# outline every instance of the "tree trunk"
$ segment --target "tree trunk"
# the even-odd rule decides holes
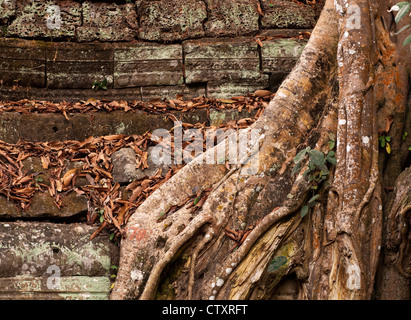
[[[128,220],[126,235],[121,244],[120,267],[111,299],[269,299],[282,280],[292,276],[299,281],[299,299],[369,299],[379,291],[388,292],[390,278],[408,276],[405,258],[409,256],[408,234],[409,206],[404,205],[404,199],[410,199],[410,189],[401,185],[411,174],[399,178],[398,193],[388,211],[384,209],[386,200],[382,194],[384,179],[379,156],[378,117],[391,113],[393,104],[397,105],[399,114],[405,114],[408,88],[399,80],[407,78],[406,67],[391,55],[397,50],[381,20],[386,8],[368,0],[336,1],[327,0],[320,18],[296,66],[281,86],[261,117],[248,130],[258,130],[260,138],[253,141],[258,151],[251,159],[258,157],[259,169],[250,176],[247,172],[255,162],[232,165],[205,164],[205,159],[216,153],[217,146],[189,163],[148,198]],[[387,257],[393,261],[388,269],[380,266],[383,232],[387,234]],[[204,190],[201,209],[194,212],[189,204],[198,189]],[[338,160],[334,168],[331,144],[335,135],[337,143],[336,156]],[[376,290],[374,285],[379,265],[383,286]],[[401,120],[395,123],[396,135],[403,133],[405,122]],[[393,165],[397,177],[401,173],[398,153]],[[377,95],[382,86],[388,95],[383,99]],[[399,258],[393,258],[399,245]],[[170,207],[179,209],[168,215]],[[139,237],[134,236],[137,230],[142,231]],[[388,80],[392,86],[383,86]],[[157,219],[166,213],[165,219]]]

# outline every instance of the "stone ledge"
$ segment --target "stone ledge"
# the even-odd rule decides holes
[[[109,112],[103,111],[90,113],[74,113],[68,115],[69,119],[68,121],[63,114],[57,113],[38,113],[22,114],[15,112],[6,112],[0,113],[0,140],[10,143],[16,143],[20,139],[31,142],[52,141],[60,141],[73,140],[82,141],[91,136],[104,136],[116,134],[132,135],[137,134],[141,135],[148,131],[152,131],[159,128],[170,129],[174,126],[173,121],[165,114],[149,114],[139,110],[125,112],[120,110]],[[202,123],[209,125],[213,122],[209,115],[214,113],[213,109],[209,110],[205,109],[194,109],[188,112],[176,111],[171,113],[182,122],[193,124]],[[229,115],[231,118],[223,123],[232,120],[238,120],[255,115],[255,111],[249,113],[245,108],[242,111],[226,109],[218,112]]]
[[[78,223],[68,224],[58,224],[46,222],[0,222],[0,279],[20,276],[39,277],[48,276],[47,271],[49,267],[54,265],[58,267],[61,276],[68,277],[80,275],[90,277],[109,277],[111,264],[118,265],[118,248],[109,241],[108,236],[99,236],[90,241],[90,237],[98,227]]]
[[[10,278],[0,278],[0,300],[108,300],[111,282],[108,277],[90,277],[84,276],[60,277],[58,281],[54,283],[49,281],[49,274],[42,277],[30,277],[18,276]]]

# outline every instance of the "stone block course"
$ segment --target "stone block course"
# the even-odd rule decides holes
[[[154,86],[142,87],[142,101],[146,101],[146,102],[154,100],[165,99],[163,98],[170,99],[175,99],[179,95],[183,96],[184,99],[189,99],[202,96],[206,96],[206,88],[204,84],[196,84],[194,85],[189,85],[167,86]]]
[[[119,88],[156,85],[178,85],[183,83],[183,59],[182,46],[177,44],[173,45],[166,45],[146,43],[132,43],[134,44],[120,45],[116,46],[114,50],[114,87]]]
[[[260,62],[257,42],[256,43],[248,38],[222,39],[210,39],[193,40],[185,41],[183,47],[185,58],[185,73],[186,83],[231,80],[252,80],[260,77]]]

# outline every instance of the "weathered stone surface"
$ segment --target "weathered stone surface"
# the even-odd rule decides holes
[[[56,206],[53,198],[47,193],[41,193],[37,192],[33,197],[30,205],[27,209],[22,211],[21,214],[22,217],[28,217],[33,218],[46,217],[61,218],[70,217],[87,211],[87,197],[71,192],[67,195],[63,197],[62,201],[62,205],[60,209]]]
[[[307,42],[306,40],[290,39],[276,39],[264,41],[264,44],[261,50],[262,70],[265,72],[290,72],[293,67],[301,54]]]
[[[105,112],[96,112],[91,115],[79,113],[69,115],[69,121],[61,114],[51,114],[43,113],[21,114],[10,112],[0,113],[0,140],[10,143],[15,143],[20,139],[33,142],[44,141],[84,140],[90,136],[101,136],[115,134],[123,134],[127,135],[140,134],[160,128],[171,129],[174,123],[169,118],[163,115],[148,114],[142,111],[132,111],[126,112],[117,110],[109,113]],[[178,119],[182,118],[186,122],[194,123],[207,121],[206,110],[200,109],[184,114],[177,112],[175,114]]]
[[[178,95],[182,95],[185,99],[189,99],[206,95],[205,85],[191,85],[169,86],[155,86],[143,87],[141,88],[142,96],[142,101],[149,101],[161,99],[175,99]]]
[[[125,183],[130,182],[134,180],[137,174],[137,159],[135,151],[131,148],[123,148],[113,153],[111,157],[113,168],[112,174],[114,183]]]
[[[156,1],[141,1],[137,1],[138,13],[140,20],[140,31],[139,36],[141,39],[153,41],[175,41],[204,36],[203,22],[207,19],[207,10],[204,2],[199,0],[178,0],[170,1],[166,0]]]
[[[88,89],[92,88],[93,82],[96,81],[102,82],[103,79],[107,79],[107,88],[113,88],[113,75],[114,55],[112,46],[105,44],[87,44],[65,43],[56,43],[47,50],[47,88],[79,88]]]
[[[6,196],[0,195],[0,218],[7,217],[18,217],[20,214],[19,210],[16,205],[12,202],[7,200]]]
[[[107,299],[110,286],[110,265],[118,265],[118,248],[109,241],[108,236],[99,236],[90,241],[90,237],[98,227],[82,224],[58,224],[43,222],[0,222],[0,299]]]
[[[62,199],[62,207],[59,209],[54,202],[54,199],[47,193],[36,192],[30,205],[26,210],[19,210],[12,201],[8,201],[4,196],[0,195],[0,218],[67,218],[87,211],[87,197],[78,195],[74,192],[71,192]]]
[[[264,15],[261,19],[261,24],[263,28],[311,28],[315,26],[316,20],[316,12],[311,6],[301,3],[297,3],[291,0],[261,0]]]
[[[165,45],[145,43],[136,43],[131,45],[117,45],[114,51],[114,88],[120,88],[141,86],[166,85],[177,85],[182,84],[184,80],[183,75],[183,54],[181,45]]]
[[[0,222],[0,278],[20,276],[42,277],[46,276],[48,267],[55,265],[59,267],[61,276],[110,276],[110,266],[118,262],[118,248],[109,241],[108,236],[99,236],[90,241],[90,237],[98,227],[79,223],[65,224],[59,224],[44,222],[18,222]]]
[[[82,4],[83,25],[77,28],[77,40],[84,42],[97,40],[102,41],[131,41],[136,37],[137,33],[138,25],[136,9],[134,4],[130,3],[119,5],[115,3],[98,3],[87,1]]]
[[[252,80],[260,77],[260,72],[259,68],[260,64],[258,49],[255,42],[247,38],[236,38],[234,39],[211,39],[191,40],[183,42],[183,48],[185,56],[185,71],[186,83],[217,81]]]
[[[230,1],[206,0],[209,15],[205,25],[206,35],[212,37],[234,35],[246,35],[258,31],[259,25],[258,0],[244,0]]]
[[[11,36],[26,38],[52,38],[75,37],[76,27],[81,25],[81,3],[70,0],[61,1],[49,0],[45,1],[35,0],[23,0],[18,2],[17,7],[17,17],[11,24],[8,29],[8,35]]]
[[[55,102],[60,102],[64,100],[67,102],[77,102],[82,100],[87,101],[88,99],[116,101],[124,100],[133,101],[135,100],[140,101],[142,100],[140,87],[136,88],[102,90],[82,89],[49,89],[41,88],[0,86],[0,99],[4,101],[15,101],[23,99],[44,100]]]
[[[54,282],[50,282],[50,274],[43,277],[31,277],[19,276],[11,278],[0,278],[0,300],[108,300],[111,283],[108,277],[87,277],[83,276],[61,277],[57,281],[53,279]]]
[[[258,89],[269,89],[269,74],[264,74],[254,81],[243,81],[231,82],[211,81],[207,83],[207,93],[208,97],[217,98],[229,98],[234,96],[243,95],[253,92]]]
[[[16,13],[16,0],[0,0],[0,20],[6,21],[12,17],[14,17]]]
[[[44,45],[41,41],[37,42],[33,42],[15,39],[4,39],[0,39],[0,59],[1,79],[3,84],[8,85],[27,85],[35,87],[45,87],[45,49]]]
[[[209,115],[210,121],[210,125],[218,127],[223,124],[226,124],[231,121],[237,121],[244,118],[251,118],[255,116],[256,112],[256,111],[252,110],[249,112],[248,110],[244,110],[244,108],[240,113],[237,109],[229,110],[222,110],[210,109]]]
[[[113,177],[113,181],[116,183],[127,183],[147,177],[153,176],[157,171],[160,167],[162,170],[162,174],[164,177],[169,169],[169,166],[165,164],[158,164],[154,163],[151,156],[151,152],[154,147],[150,147],[147,151],[148,152],[147,163],[150,168],[142,169],[136,167],[137,163],[137,158],[135,153],[133,149],[129,148],[123,148],[115,152],[111,157],[113,165],[113,169],[112,173]]]

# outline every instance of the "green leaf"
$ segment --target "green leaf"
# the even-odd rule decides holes
[[[279,256],[277,257],[276,257],[271,261],[267,271],[269,272],[273,272],[279,269],[284,266],[287,262],[288,261],[286,256]]]
[[[314,165],[318,167],[322,166],[325,162],[325,158],[323,153],[321,151],[317,150],[310,150],[308,153],[310,157],[310,159]]]
[[[309,207],[310,206],[306,205],[302,207],[301,212],[301,217],[303,217],[308,213]]]
[[[404,40],[403,44],[404,46],[411,43],[411,35],[410,35]]]
[[[335,142],[334,141],[330,141],[328,142],[329,146],[329,150],[330,150],[334,149],[335,145]]]
[[[402,136],[402,141],[405,141],[407,136],[408,136],[408,132],[404,132],[404,134]]]
[[[407,147],[409,148],[407,149],[411,151],[411,147]]]
[[[397,35],[404,31],[405,30],[411,25],[409,24],[405,26],[404,26],[398,31],[394,34]]]
[[[386,141],[390,142],[391,141],[391,137],[390,136],[386,136],[385,139]]]
[[[407,14],[410,8],[411,4],[408,2],[402,2],[397,4],[400,8],[400,9],[396,15],[395,20],[396,23],[398,23],[402,18],[403,17]]]
[[[309,162],[308,166],[310,171],[314,171],[315,170],[315,166],[312,161],[309,161]]]
[[[104,220],[104,215],[100,215],[99,221],[102,223]]]
[[[110,241],[113,240],[114,236],[114,233],[112,233],[109,238]]]
[[[308,202],[309,203],[311,203],[316,200],[319,196],[318,194],[314,195]]]
[[[111,264],[110,269],[118,270],[118,267],[116,265],[112,265]]]
[[[303,160],[308,151],[308,148],[306,148],[304,149],[298,153],[294,159],[294,163],[298,164],[299,163]]]
[[[328,155],[326,159],[327,161],[328,162],[333,165],[336,165],[337,163],[337,159],[333,156]]]
[[[116,278],[118,276],[114,274],[113,274],[109,276],[111,277],[109,278]]]
[[[336,142],[335,141],[335,137],[334,133],[330,133],[328,134],[330,141]]]
[[[301,164],[299,163],[297,163],[293,168],[291,174],[291,175],[295,175],[301,168]]]
[[[197,205],[200,200],[200,197],[196,197],[198,198],[195,198],[194,203],[194,205]]]
[[[380,145],[383,149],[385,147],[386,139],[385,141],[385,136],[381,136],[380,138],[379,136]]]
[[[313,207],[319,203],[320,202],[315,201],[313,202],[312,202],[307,205],[309,208]]]

